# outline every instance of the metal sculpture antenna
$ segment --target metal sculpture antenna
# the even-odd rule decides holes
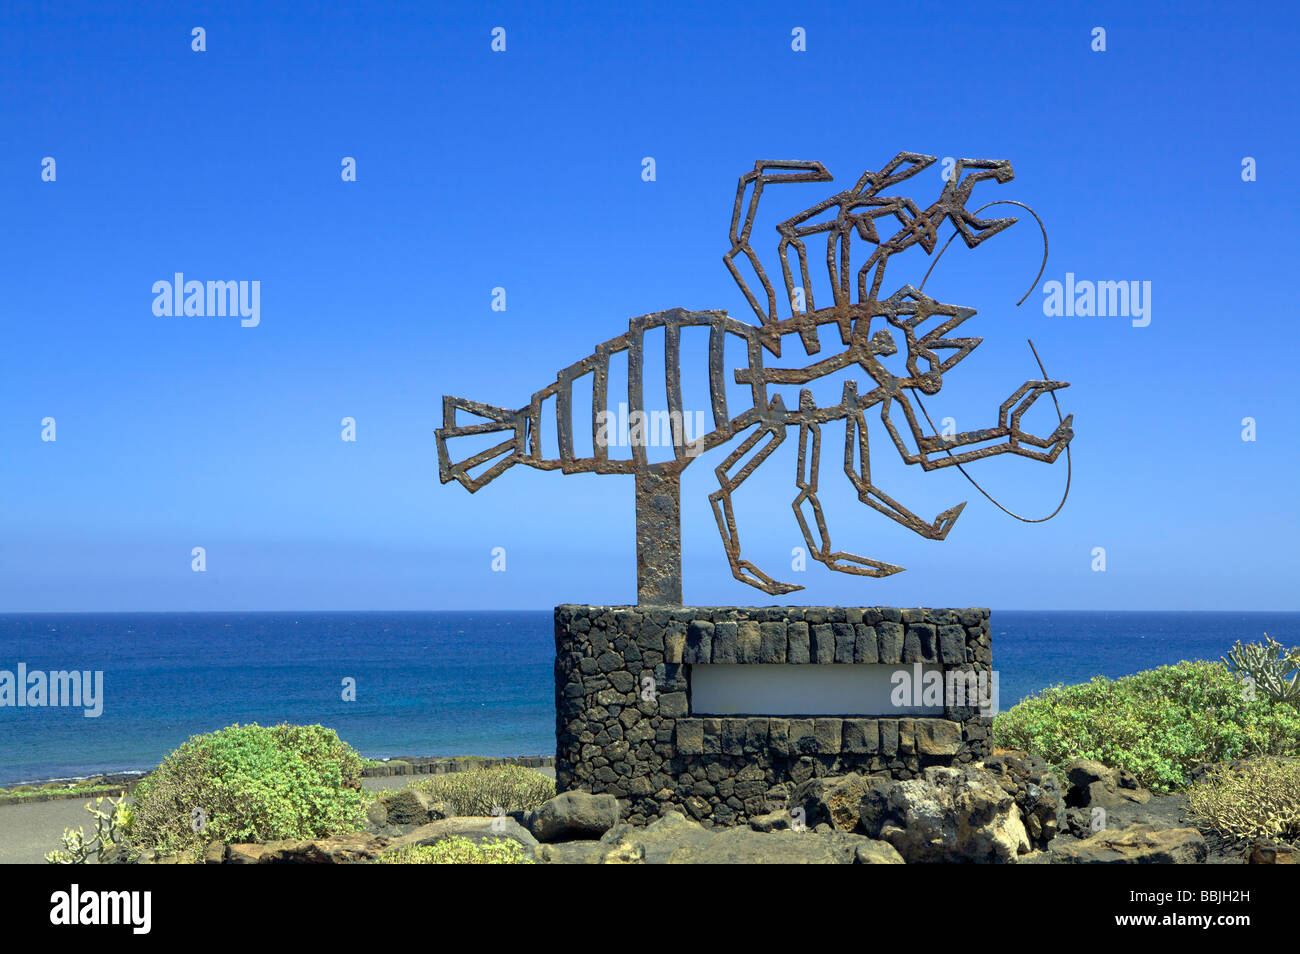
[[[749,241],[760,201],[767,185],[831,181],[825,166],[815,161],[759,161],[738,183],[725,262],[761,324],[744,323],[722,312],[673,309],[631,319],[626,332],[599,345],[516,411],[445,395],[442,426],[436,432],[441,482],[457,481],[473,493],[515,464],[568,473],[633,474],[636,484],[638,603],[681,605],[680,474],[698,455],[746,434],[714,470],[719,485],[709,498],[734,578],[777,596],[803,587],[774,579],[743,556],[733,505],[736,490],[797,429],[798,453],[792,507],[810,556],[832,570],[870,577],[890,576],[904,568],[833,548],[819,495],[822,426],[844,421],[844,471],[861,502],[929,540],[945,538],[966,504],[962,502],[926,521],[872,482],[866,413],[876,411],[902,461],[929,471],[954,465],[973,482],[961,465],[1006,453],[1050,463],[1069,448],[1073,418],[1057,411],[1059,426],[1045,438],[1023,431],[1021,418],[1040,396],[1069,385],[1043,378],[1024,382],[1000,406],[994,424],[940,437],[919,398],[939,393],[945,376],[984,340],[949,335],[976,313],[974,309],[937,301],[907,284],[880,300],[888,259],[914,245],[933,255],[946,221],[971,249],[1017,222],[1017,218],[981,218],[965,206],[980,181],[1009,182],[1015,175],[1006,160],[959,160],[936,200],[923,210],[910,198],[881,194],[932,165],[936,157],[900,152],[886,167],[776,225],[785,307]],[[691,435],[681,385],[683,357],[707,377],[713,429]],[[627,356],[628,456],[611,456],[610,449],[623,443],[611,430],[608,387],[611,359]],[[785,366],[765,366],[764,352],[779,360],[786,339],[797,341],[809,358],[822,350],[821,327],[834,325],[841,347],[822,359]],[[650,381],[667,396],[662,407],[647,407],[644,359],[647,335],[663,336],[663,379]],[[824,234],[832,302],[816,307],[807,241]],[[727,343],[744,350],[744,364],[730,369],[735,383],[749,388],[742,407],[729,406],[725,379]],[[840,402],[820,407],[805,384],[846,371]],[[448,441],[500,433],[503,440],[458,461],[449,456]],[[708,353],[683,355],[683,328],[708,329]],[[574,384],[590,375],[592,411],[574,407]],[[555,457],[542,452],[542,439],[553,398]],[[575,425],[591,429],[591,453],[575,450]],[[869,248],[856,274],[852,267],[854,237]],[[881,360],[901,352],[905,367],[890,372]],[[780,390],[799,387],[796,407],[787,407]],[[757,296],[742,272],[749,266],[763,294]],[[652,444],[672,451],[652,462],[647,451]],[[929,434],[920,424],[913,403],[931,425]],[[460,423],[458,411],[478,419]]]

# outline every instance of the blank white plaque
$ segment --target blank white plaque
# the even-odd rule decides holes
[[[903,672],[909,681],[914,683],[916,672],[913,664],[704,664],[690,666],[690,707],[692,715],[835,716],[944,715],[944,706],[897,706],[890,700],[896,673]],[[920,672],[943,672],[940,665],[923,665]],[[919,701],[921,695],[913,691],[913,701]]]

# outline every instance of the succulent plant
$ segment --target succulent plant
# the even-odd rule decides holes
[[[1244,678],[1248,678],[1272,700],[1294,704],[1300,703],[1300,646],[1285,651],[1284,646],[1264,633],[1265,642],[1244,644],[1238,640],[1223,661],[1235,673]]]
[[[92,853],[99,855],[111,848],[120,840],[124,829],[129,826],[131,811],[124,798],[106,798],[110,806],[106,811],[102,806],[106,799],[101,797],[85,804],[84,809],[94,817],[96,829],[94,836],[88,839],[82,827],[75,829],[65,828],[62,838],[63,848],[51,851],[44,856],[47,862],[53,864],[86,864]]]

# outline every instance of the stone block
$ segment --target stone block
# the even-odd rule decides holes
[[[897,664],[903,661],[904,630],[902,624],[894,621],[884,620],[875,626],[878,644],[878,661],[883,664]]]
[[[828,623],[812,625],[812,661],[819,664],[832,664],[835,660],[835,637],[832,625]]]
[[[711,654],[714,626],[712,622],[701,620],[693,620],[688,629],[685,649],[682,661],[689,664],[707,664],[711,662]]]
[[[787,624],[783,620],[764,622],[760,624],[760,638],[759,663],[782,664],[787,661]]]
[[[808,624],[803,621],[790,622],[787,629],[788,645],[787,662],[793,664],[805,664],[811,662],[810,635],[810,629]]]
[[[878,720],[873,719],[859,718],[843,719],[842,751],[846,754],[874,754],[878,752],[880,745]]]
[[[730,621],[715,623],[711,641],[711,657],[710,661],[714,664],[734,664],[739,662],[738,643],[738,623]]]
[[[825,717],[819,717],[814,720],[813,733],[816,740],[817,750],[820,754],[831,755],[837,755],[841,752],[842,729],[842,722],[841,718]]]

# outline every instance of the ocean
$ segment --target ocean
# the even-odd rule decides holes
[[[0,707],[0,784],[150,769],[187,737],[235,723],[322,723],[371,758],[405,755],[541,755],[554,753],[552,613],[546,612],[441,612],[0,614],[0,670],[103,670],[103,712],[87,719],[81,709]],[[993,647],[1003,709],[1051,684],[1083,682],[1098,673],[1112,678],[1185,659],[1219,659],[1237,639],[1258,641],[1266,631],[1287,646],[1300,644],[1300,612],[1045,612],[993,611]],[[355,680],[355,701],[345,701],[345,680]]]

